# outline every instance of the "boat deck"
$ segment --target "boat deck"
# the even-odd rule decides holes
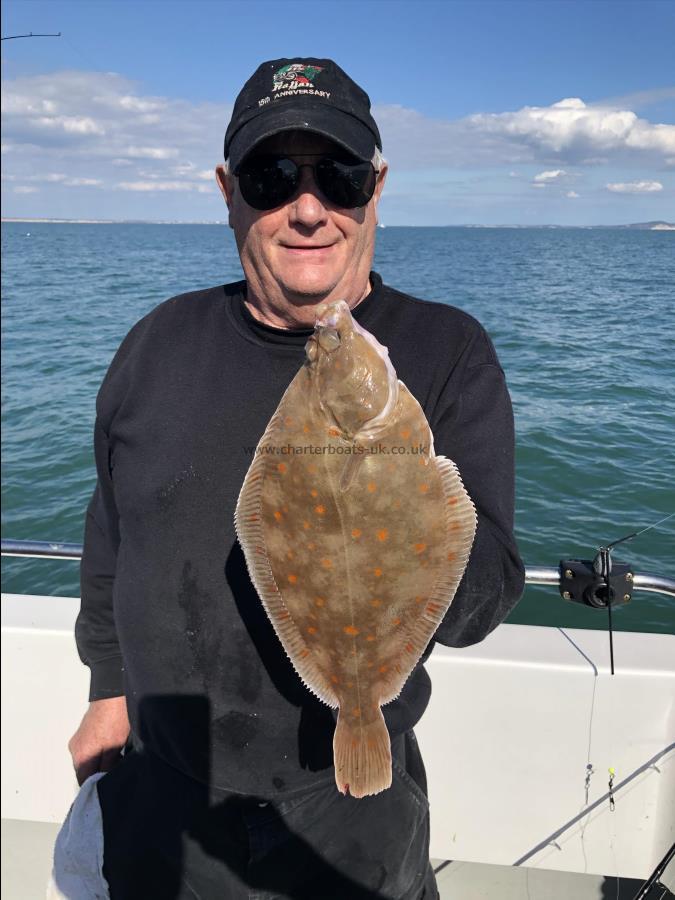
[[[484,900],[565,900],[633,900],[642,882],[631,879],[618,879],[553,871],[434,860],[441,900]],[[3,900],[36,900],[44,897],[51,864],[52,847],[59,825],[55,824],[2,819],[2,870]],[[663,892],[655,891],[652,896],[658,900]],[[674,896],[668,892],[663,899]]]

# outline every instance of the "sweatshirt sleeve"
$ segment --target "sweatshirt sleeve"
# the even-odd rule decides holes
[[[477,512],[477,529],[468,565],[452,604],[437,631],[434,639],[448,646],[461,647],[480,642],[505,618],[521,596],[524,584],[524,568],[518,552],[514,535],[514,427],[512,407],[503,372],[487,334],[478,326],[477,332],[445,387],[432,422],[436,453],[454,460]]]
[[[119,541],[119,527],[110,469],[108,436],[97,417],[94,435],[95,458],[98,477],[97,484],[86,514],[83,553],[80,572],[81,590],[81,608],[76,622],[75,633],[78,650],[82,662],[90,668],[91,675],[89,701],[93,701],[123,695],[123,662],[117,637],[113,612],[113,590]]]

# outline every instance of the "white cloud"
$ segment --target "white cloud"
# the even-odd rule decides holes
[[[28,194],[37,193],[39,190],[36,186],[20,185],[13,188],[13,192],[16,194]]]
[[[36,118],[28,120],[37,127],[42,127],[57,130],[61,130],[69,134],[94,135],[102,136],[106,133],[103,127],[90,117],[82,116],[43,116]]]
[[[65,186],[99,186],[103,184],[102,180],[98,179],[90,178],[69,178],[64,181]]]
[[[130,146],[125,150],[125,154],[129,157],[134,158],[153,159],[162,160],[175,158],[179,152],[176,148],[158,147],[146,147]]]
[[[146,192],[158,191],[162,192],[167,191],[195,191],[199,193],[211,193],[212,188],[196,183],[183,180],[181,181],[149,181],[121,182],[117,184],[117,188],[127,191]]]
[[[567,173],[563,170],[556,170],[544,171],[534,176],[534,182],[551,183],[564,177]]]
[[[518,110],[499,113],[478,113],[456,121],[429,118],[413,110],[399,106],[375,107],[374,114],[383,136],[385,154],[395,166],[416,169],[438,166],[468,166],[533,163],[603,164],[651,157],[656,162],[662,162],[664,157],[675,155],[675,125],[650,123],[630,110],[598,105],[587,105],[581,98],[567,98],[544,107],[527,106]]]
[[[640,182],[622,183],[607,183],[606,188],[610,191],[620,193],[647,193],[660,191],[664,188],[660,182],[654,181],[638,181]]]
[[[574,191],[570,191],[566,193],[566,197],[573,199],[579,198],[580,195]]]

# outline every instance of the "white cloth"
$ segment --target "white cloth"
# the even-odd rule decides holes
[[[47,889],[47,900],[110,900],[109,888],[102,871],[104,846],[103,840],[102,815],[95,783],[106,773],[96,773],[87,779],[81,787],[56,838],[52,873]]]

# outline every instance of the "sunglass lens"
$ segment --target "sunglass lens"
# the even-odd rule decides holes
[[[285,203],[296,191],[299,181],[299,169],[293,161],[285,158],[260,156],[245,162],[241,167],[239,173],[239,184],[242,195],[247,203],[254,208],[261,211],[273,209]]]
[[[327,157],[320,160],[316,167],[316,173],[317,181],[321,190],[330,202],[341,208],[351,209],[365,206],[373,196],[376,180],[376,174],[371,162],[353,163],[347,163]]]

